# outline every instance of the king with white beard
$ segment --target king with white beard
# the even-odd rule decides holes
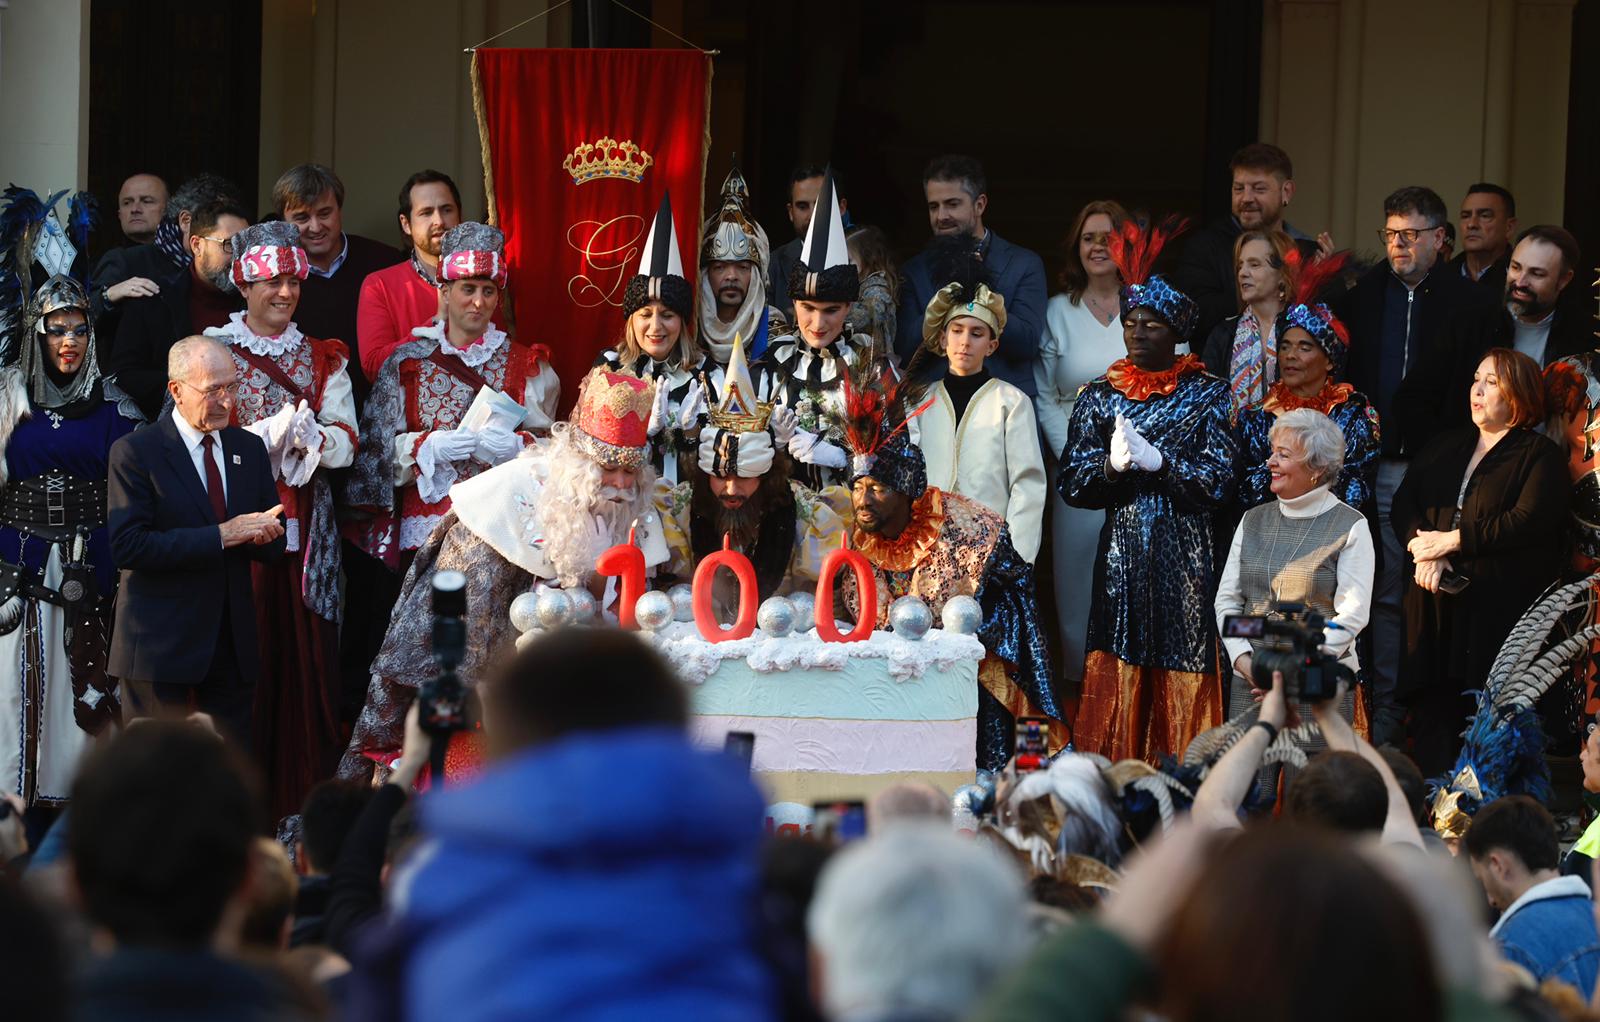
[[[644,554],[647,572],[668,560],[669,552],[652,498],[656,476],[648,461],[648,426],[655,390],[647,380],[602,368],[593,369],[584,380],[571,420],[554,426],[549,440],[526,449],[519,457],[450,488],[451,509],[416,553],[373,669],[367,699],[340,768],[342,777],[368,777],[373,762],[387,764],[400,752],[404,718],[419,686],[436,673],[430,645],[432,582],[437,571],[457,570],[467,577],[467,648],[458,674],[472,686],[516,638],[506,612],[513,598],[542,584],[565,589],[586,588],[609,610],[615,597],[614,580],[595,575],[595,559],[609,547],[629,542],[630,529]]]

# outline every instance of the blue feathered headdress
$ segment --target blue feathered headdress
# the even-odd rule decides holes
[[[53,229],[48,222],[68,190],[58,191],[41,200],[34,191],[10,184],[0,196],[0,364],[15,363],[18,353],[19,333],[25,318],[25,307],[37,286],[52,275],[52,270],[36,268],[35,249],[43,233]],[[59,228],[75,251],[68,273],[88,290],[90,284],[86,251],[90,232],[96,223],[97,211],[93,197],[85,192],[77,192],[69,199],[67,221]]]

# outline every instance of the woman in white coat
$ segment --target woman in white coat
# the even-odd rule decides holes
[[[1031,564],[1039,552],[1048,487],[1031,400],[1019,388],[989,375],[983,363],[996,349],[1007,318],[1003,297],[982,284],[951,283],[936,293],[926,309],[923,330],[925,347],[949,363],[945,376],[926,391],[922,401],[931,401],[926,411],[910,420],[913,439],[924,451],[929,485],[976,500],[1003,517],[1008,525],[1012,543],[1019,555]]]
[[[1110,257],[1109,240],[1128,215],[1115,201],[1100,200],[1088,203],[1078,214],[1067,244],[1067,260],[1059,281],[1065,290],[1049,299],[1035,372],[1037,388],[1036,410],[1047,456],[1049,478],[1055,478],[1060,453],[1066,445],[1068,425],[1079,388],[1105,373],[1109,365],[1126,354],[1119,308],[1120,277]],[[1051,575],[1061,642],[1063,675],[1075,690],[1081,679],[1095,559],[1104,512],[1068,507],[1052,486],[1049,498],[1051,526]]]

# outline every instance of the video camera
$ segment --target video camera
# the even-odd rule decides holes
[[[420,706],[419,719],[422,729],[436,738],[434,749],[442,754],[449,733],[467,729],[466,690],[456,671],[464,658],[466,643],[466,577],[462,572],[446,570],[435,573],[432,586],[432,653],[438,669],[436,675],[421,685],[417,696]]]
[[[1355,673],[1338,662],[1337,657],[1323,651],[1326,622],[1320,613],[1300,603],[1274,601],[1267,615],[1226,615],[1223,626],[1223,637],[1253,639],[1252,682],[1257,689],[1270,690],[1274,671],[1283,673],[1287,696],[1306,703],[1320,703],[1336,697],[1338,682],[1342,679],[1355,686]]]

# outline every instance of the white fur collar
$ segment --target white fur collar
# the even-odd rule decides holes
[[[244,312],[233,312],[230,317],[229,323],[221,327],[207,328],[204,332],[206,336],[215,338],[226,344],[243,347],[255,355],[266,357],[277,357],[295,350],[305,338],[296,325],[292,321],[281,335],[265,336],[254,333],[246,323]]]
[[[476,368],[488,362],[508,339],[508,335],[491,322],[482,337],[464,348],[457,347],[448,341],[444,324],[438,316],[428,324],[412,329],[415,337],[436,341],[441,352],[461,359],[468,366]]]

